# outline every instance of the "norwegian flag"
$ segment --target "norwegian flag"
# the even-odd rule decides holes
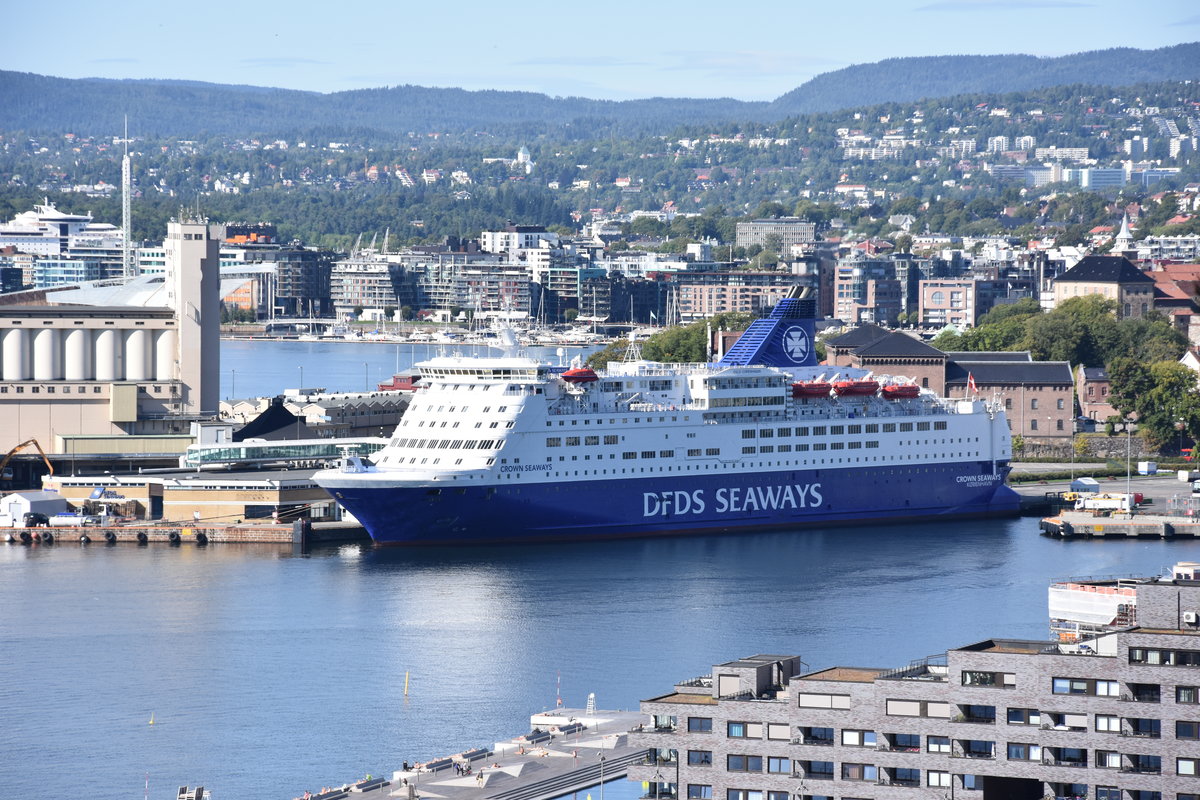
[[[977,394],[978,390],[972,373],[968,373],[968,378],[967,387],[969,392],[973,394]]]

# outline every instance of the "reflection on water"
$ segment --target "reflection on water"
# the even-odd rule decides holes
[[[13,797],[56,797],[75,793],[81,774],[106,797],[138,795],[149,772],[153,797],[167,797],[176,785],[204,783],[222,800],[241,797],[286,797],[365,774],[389,774],[399,763],[493,742],[523,731],[528,715],[553,706],[558,675],[567,705],[582,706],[591,691],[602,708],[630,708],[680,679],[707,673],[712,663],[760,652],[798,654],[813,668],[842,664],[888,667],[990,636],[1045,637],[1047,581],[1072,574],[1151,573],[1178,559],[1200,559],[1200,544],[1177,542],[1063,542],[1040,538],[1031,519],[719,537],[460,549],[329,548],[301,557],[271,546],[154,547],[0,546],[0,648],[6,667],[0,701],[7,732],[0,782]]]

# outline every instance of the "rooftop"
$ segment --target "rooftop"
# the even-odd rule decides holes
[[[888,335],[888,331],[874,324],[864,324],[846,333],[828,340],[826,344],[831,347],[838,348],[852,348],[861,347],[876,341]]]
[[[1152,283],[1154,279],[1139,269],[1125,257],[1117,256],[1093,256],[1084,258],[1072,268],[1055,279],[1055,283],[1064,282],[1147,283]]]
[[[989,361],[964,361],[954,360],[947,363],[946,374],[946,386],[967,385],[969,375],[978,385],[1019,385],[1023,384],[1054,385],[1074,385],[1069,363],[1064,361],[1042,362],[1015,361],[1011,362]]]
[[[897,332],[888,334],[855,350],[855,355],[861,358],[902,357],[919,357],[945,359],[945,353],[907,334]]]
[[[682,704],[705,705],[718,705],[718,700],[710,695],[704,694],[673,693],[648,700],[646,702],[678,703]]]
[[[799,680],[823,680],[845,682],[869,683],[888,671],[884,669],[851,667],[833,667],[827,669],[801,676]]]

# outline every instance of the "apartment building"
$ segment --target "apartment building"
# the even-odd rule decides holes
[[[990,638],[896,669],[839,666],[808,673],[797,655],[760,655],[715,665],[709,675],[682,681],[669,693],[641,702],[649,723],[630,740],[647,748],[646,763],[630,767],[628,778],[647,784],[646,797],[697,800],[1195,800],[1200,797],[1200,590],[1195,564],[1180,564],[1167,576],[1138,582],[1137,625],[1073,643]]]

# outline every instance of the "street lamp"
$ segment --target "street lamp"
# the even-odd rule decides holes
[[[606,758],[603,752],[599,753],[600,773],[600,800],[604,800],[604,763]]]
[[[1138,413],[1135,411],[1129,413],[1125,424],[1127,436],[1127,480],[1126,493],[1127,511],[1132,515],[1131,492],[1131,430],[1130,425],[1138,420]]]
[[[1181,458],[1183,454],[1183,450],[1182,446],[1183,442],[1183,433],[1186,426],[1182,417],[1178,417],[1174,425],[1179,435],[1179,440],[1178,451]]]
[[[236,398],[236,369],[231,369],[231,390],[230,395],[231,399]]]
[[[303,366],[298,364],[300,382],[300,386],[298,388],[303,392],[304,385],[303,372]]]

